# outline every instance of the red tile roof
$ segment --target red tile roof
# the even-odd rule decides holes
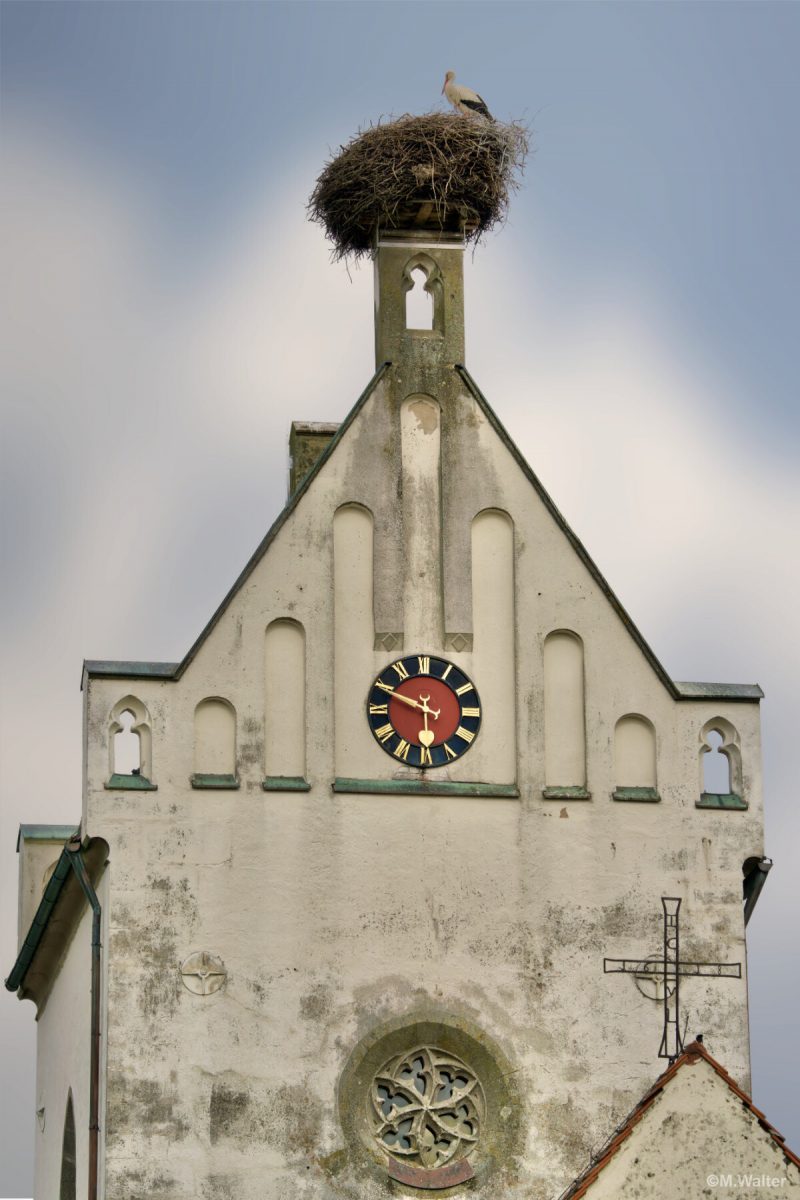
[[[752,1113],[760,1125],[773,1139],[784,1156],[800,1168],[800,1158],[785,1145],[784,1138],[753,1103],[751,1098],[737,1085],[721,1065],[708,1052],[700,1041],[693,1041],[660,1077],[624,1121],[614,1132],[600,1153],[560,1196],[558,1200],[578,1200],[585,1195],[598,1176],[633,1130],[657,1097],[681,1067],[688,1063],[694,1063],[700,1058],[704,1059]]]

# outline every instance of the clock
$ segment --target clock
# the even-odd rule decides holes
[[[480,729],[481,717],[480,699],[474,685],[462,670],[446,660],[424,654],[403,657],[386,667],[371,686],[367,702],[367,717],[372,734],[383,750],[397,761],[423,769],[445,766],[461,757],[471,746]]]

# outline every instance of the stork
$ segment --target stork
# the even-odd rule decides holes
[[[495,120],[489,111],[487,106],[481,97],[469,87],[456,83],[454,71],[448,70],[446,74],[442,92],[457,112],[467,116],[479,115],[492,122]]]

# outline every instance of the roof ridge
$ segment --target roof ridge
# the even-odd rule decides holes
[[[772,1138],[782,1153],[800,1169],[800,1158],[786,1146],[785,1139],[754,1104],[751,1097],[736,1083],[725,1069],[708,1051],[701,1040],[697,1039],[685,1047],[682,1052],[659,1077],[624,1119],[613,1131],[597,1153],[592,1156],[588,1165],[559,1196],[557,1200],[580,1200],[590,1187],[660,1094],[682,1066],[695,1064],[702,1057],[756,1118],[761,1126]]]

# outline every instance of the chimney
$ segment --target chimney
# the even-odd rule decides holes
[[[292,421],[289,442],[290,461],[289,496],[293,495],[299,485],[316,464],[338,431],[339,423]]]

